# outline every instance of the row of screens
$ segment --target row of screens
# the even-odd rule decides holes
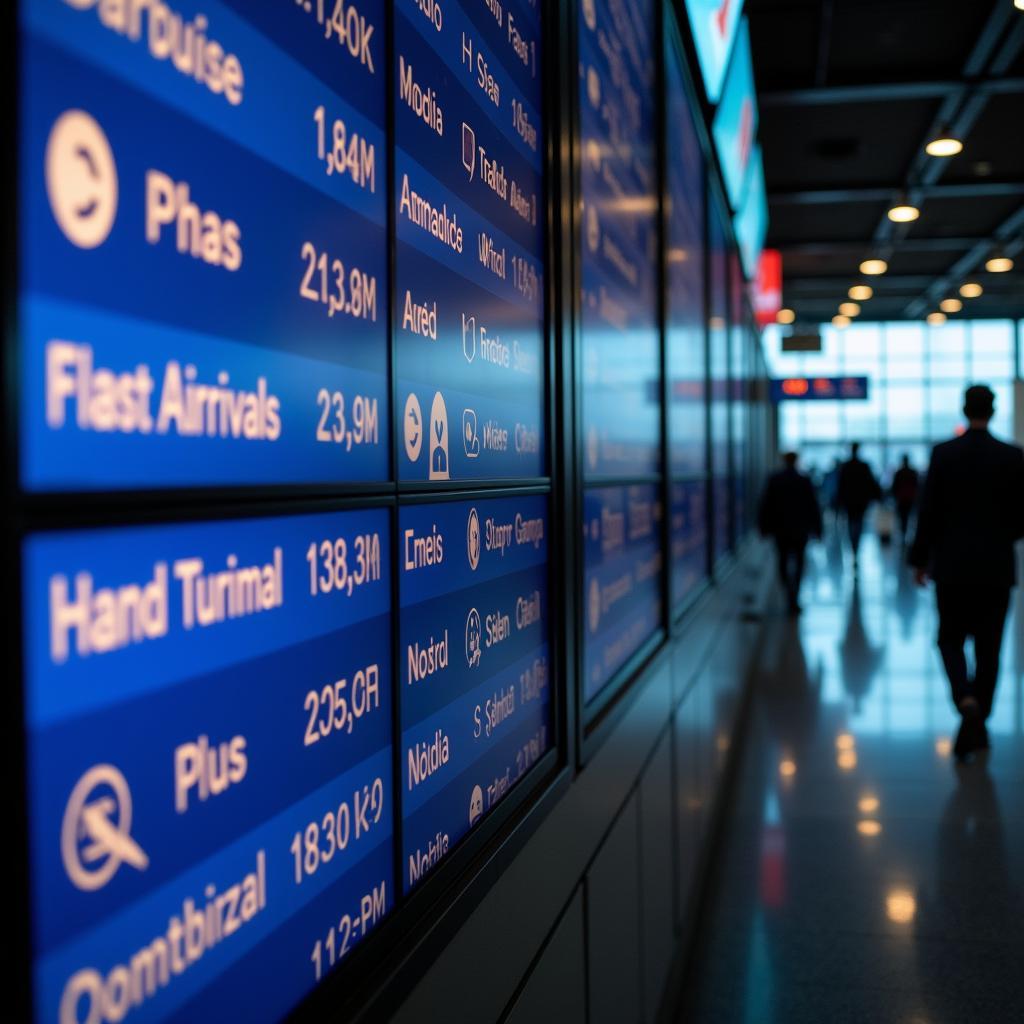
[[[234,1015],[260,1021],[283,1016],[422,881],[555,744],[549,541],[573,532],[551,519],[549,496],[520,488],[459,500],[393,495],[395,481],[428,491],[451,481],[531,482],[549,474],[545,100],[540,2],[282,0],[277,6],[229,0],[131,5],[82,0],[20,0],[19,483],[28,494],[105,493],[111,521],[129,519],[126,492],[245,486],[256,499],[277,485],[361,485],[366,507],[327,512],[299,508],[244,517],[31,532],[22,545],[23,644],[35,1018],[68,1022]],[[720,214],[708,210],[704,162],[675,47],[659,51],[655,1],[581,0],[579,12],[580,280],[582,456],[581,690],[593,709],[664,622],[666,573],[677,607],[741,529],[744,397],[737,392],[740,280]],[[667,130],[666,323],[659,319],[658,137]],[[663,345],[671,384],[669,465],[662,456]],[[662,58],[668,78],[667,126],[659,125],[653,91]]]

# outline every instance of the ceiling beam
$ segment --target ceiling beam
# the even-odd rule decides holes
[[[840,105],[907,100],[922,100],[943,99],[962,90],[965,85],[985,96],[1024,93],[1024,78],[984,78],[966,82],[961,80],[941,81],[894,82],[841,86],[832,86],[759,92],[758,102],[761,109]]]
[[[804,241],[772,240],[768,247],[782,251],[784,255],[821,256],[852,254],[863,254],[866,244],[861,240],[826,241]],[[970,249],[984,239],[976,237],[937,237],[933,238],[905,238],[896,245],[901,253],[921,253],[954,252]]]
[[[947,293],[958,287],[961,282],[978,268],[987,257],[996,243],[1002,243],[1008,255],[1015,255],[1024,249],[1024,203],[995,230],[992,240],[982,239],[966,253],[943,275],[933,280],[924,293],[906,306],[906,315],[911,318],[919,317]]]
[[[768,192],[769,203],[773,205],[817,205],[842,204],[858,202],[889,203],[899,188],[887,187],[854,187],[847,187]],[[965,199],[1024,196],[1024,182],[1002,182],[979,181],[953,184],[932,184],[921,187],[922,198],[954,199],[961,198]],[[886,223],[892,223],[885,217]]]

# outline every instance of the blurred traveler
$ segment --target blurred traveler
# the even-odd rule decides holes
[[[952,698],[963,720],[953,749],[960,760],[990,746],[985,722],[991,711],[999,670],[1000,651],[1011,588],[1016,584],[1015,541],[1024,535],[1024,451],[995,439],[987,429],[994,412],[994,395],[988,387],[979,385],[967,388],[963,410],[970,427],[963,435],[935,447],[925,481],[914,542],[908,557],[920,586],[931,576],[935,580],[939,622],[938,645],[951,686]],[[967,637],[974,637],[975,674],[970,680],[964,650]]]
[[[783,455],[784,468],[771,476],[762,495],[759,511],[759,528],[762,536],[773,538],[777,550],[779,576],[786,594],[790,614],[800,614],[799,596],[804,570],[806,545],[811,537],[820,537],[822,530],[821,512],[811,480],[797,469],[798,456],[794,451]]]
[[[851,458],[840,466],[837,488],[837,508],[844,512],[847,522],[855,570],[858,565],[859,550],[863,529],[865,515],[871,504],[881,498],[882,494],[880,486],[870,468],[859,456],[859,443],[855,442],[851,446]]]
[[[891,490],[899,521],[902,541],[905,545],[908,536],[910,518],[918,498],[920,486],[920,477],[918,471],[912,467],[909,455],[903,454],[901,465],[894,475]]]

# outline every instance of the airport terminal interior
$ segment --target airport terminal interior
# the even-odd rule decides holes
[[[3,346],[7,647],[12,666],[5,744],[14,785],[8,1019],[49,1024],[313,1021],[484,1024],[970,1024],[1024,1019],[1024,608],[1015,585],[1024,503],[1024,0],[17,0],[4,6],[9,131]]]

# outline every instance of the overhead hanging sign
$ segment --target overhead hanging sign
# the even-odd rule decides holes
[[[763,249],[760,254],[754,286],[754,306],[756,319],[759,326],[767,326],[775,322],[778,314],[782,307],[782,256],[780,250],[770,249]]]
[[[811,400],[866,400],[868,396],[868,377],[796,377],[772,380],[771,395],[773,403],[792,400],[804,401]]]
[[[735,37],[742,6],[742,0],[687,0],[686,6],[708,99],[712,103],[717,103],[721,94],[725,72]]]
[[[735,47],[730,63],[720,102],[712,123],[712,131],[730,205],[734,212],[741,208],[748,182],[754,154],[758,117],[748,24],[744,19],[739,29]]]

